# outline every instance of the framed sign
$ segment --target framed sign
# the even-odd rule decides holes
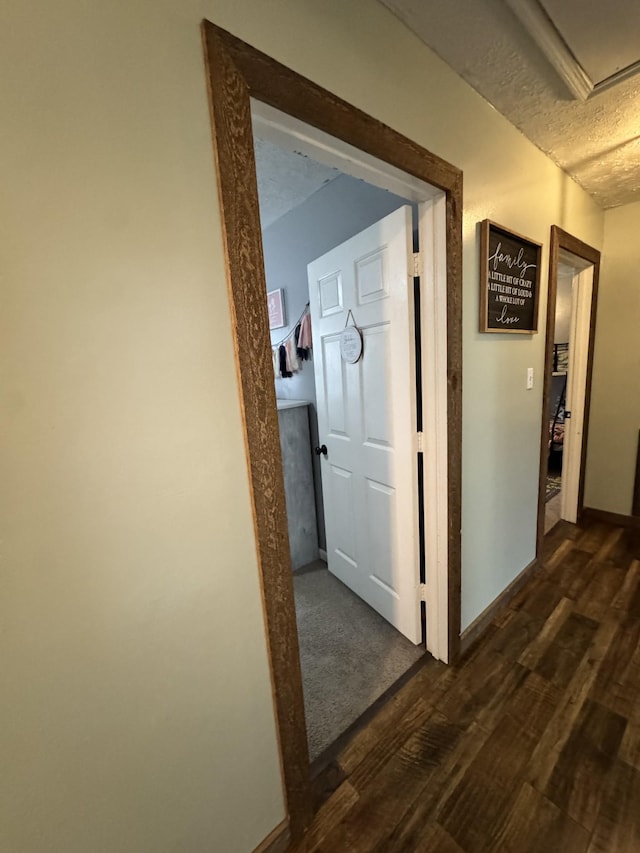
[[[355,326],[348,326],[342,331],[340,342],[340,350],[342,359],[347,363],[354,364],[362,357],[363,345],[362,335],[359,329]]]
[[[532,334],[538,332],[538,310],[541,254],[541,244],[524,237],[487,219],[480,223],[480,332]]]
[[[269,326],[270,330],[281,328],[286,326],[284,304],[283,289],[277,289],[267,293],[267,299],[269,322]]]

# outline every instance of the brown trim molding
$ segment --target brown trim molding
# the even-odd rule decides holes
[[[291,841],[291,835],[289,829],[289,821],[285,819],[256,847],[253,853],[285,853],[289,848]]]
[[[494,618],[507,607],[509,603],[516,595],[533,577],[540,567],[539,560],[535,559],[526,566],[520,573],[486,609],[465,629],[461,636],[461,654],[465,654],[482,636]]]
[[[600,252],[557,226],[552,224],[550,236],[549,273],[546,327],[544,376],[542,410],[536,549],[536,557],[540,554],[545,532],[545,490],[548,461],[548,412],[551,390],[557,290],[557,274],[560,251],[565,250],[593,264],[593,282],[587,364],[583,430],[578,501],[578,520],[582,517],[584,498],[584,481],[586,461],[593,366],[595,332],[597,315],[597,302],[600,267]]]
[[[639,432],[638,446],[637,453],[634,486],[631,515],[634,516],[640,516],[640,430]]]
[[[285,503],[265,294],[265,283],[251,119],[250,102],[251,96],[330,134],[446,192],[448,380],[449,515],[448,558],[449,656],[454,661],[459,651],[460,617],[460,588],[462,340],[462,172],[410,140],[206,20],[202,26],[227,271],[227,277],[262,593],[286,800],[292,838],[296,840],[308,824],[312,814],[308,756],[285,510]]]
[[[625,515],[589,507],[583,507],[582,519],[595,522],[604,522],[610,524],[627,528],[640,528],[640,517]]]

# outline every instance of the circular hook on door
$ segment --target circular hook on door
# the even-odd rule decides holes
[[[328,454],[328,450],[325,444],[320,445],[322,446],[316,446],[315,448],[315,452],[317,456],[324,455],[326,458]]]

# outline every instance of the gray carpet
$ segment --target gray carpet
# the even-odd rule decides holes
[[[310,758],[314,760],[348,728],[354,721],[425,653],[423,647],[413,645],[379,615],[328,572],[324,563],[320,561],[293,575]]]

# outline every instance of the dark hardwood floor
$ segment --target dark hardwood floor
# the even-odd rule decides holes
[[[316,782],[319,797],[324,801],[297,852],[388,851],[408,853],[476,853],[483,851],[562,853],[640,853],[640,532],[600,524],[578,527],[561,522],[546,539],[540,570],[456,667],[447,667],[431,660],[352,740]]]

